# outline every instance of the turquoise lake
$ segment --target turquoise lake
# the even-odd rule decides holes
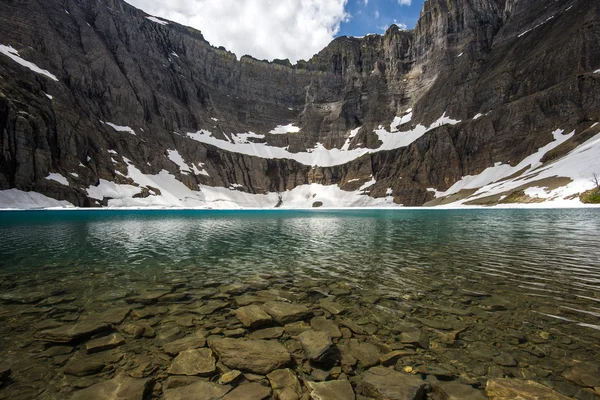
[[[370,327],[369,333],[392,349],[417,346],[415,358],[402,360],[408,367],[433,359],[477,382],[493,375],[520,376],[539,381],[564,382],[561,372],[574,360],[600,360],[600,209],[330,210],[296,211],[89,210],[0,212],[0,333],[6,339],[0,344],[0,358],[15,360],[16,379],[31,379],[31,365],[19,372],[17,359],[38,360],[48,371],[37,385],[9,386],[16,392],[41,398],[59,398],[77,387],[77,381],[48,393],[48,382],[63,382],[60,367],[51,367],[48,359],[36,356],[46,346],[35,342],[36,332],[53,325],[73,323],[94,313],[133,304],[134,311],[160,303],[160,297],[139,304],[132,298],[163,290],[177,300],[167,304],[167,314],[150,318],[156,331],[174,325],[180,310],[215,300],[229,302],[225,310],[191,321],[208,329],[215,321],[228,321],[231,310],[243,303],[238,296],[277,296],[285,301],[318,304],[323,299],[335,299],[347,308],[345,316]],[[403,343],[399,338],[406,326],[426,331],[430,342],[420,350],[419,345]],[[511,353],[506,365],[492,361],[498,354]],[[148,354],[155,354],[154,342],[146,342]],[[440,332],[455,329],[451,341]],[[229,289],[231,283],[245,289]],[[35,328],[40,321],[51,321]]]

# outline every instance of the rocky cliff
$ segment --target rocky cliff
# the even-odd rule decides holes
[[[128,198],[151,203],[181,182],[191,194],[178,189],[173,197],[197,197],[207,204],[212,188],[227,188],[219,194],[233,201],[247,194],[265,195],[264,206],[287,205],[281,194],[311,184],[339,187],[339,193],[353,193],[369,199],[365,204],[393,203],[407,205],[439,204],[454,201],[476,204],[496,203],[521,193],[521,201],[536,201],[526,189],[537,186],[549,193],[563,186],[571,189],[560,193],[561,199],[575,198],[578,190],[589,189],[585,175],[597,167],[593,161],[580,161],[579,175],[571,173],[580,158],[573,150],[598,134],[600,113],[600,4],[583,0],[516,1],[512,0],[427,0],[415,30],[402,31],[393,25],[384,35],[371,35],[361,38],[339,37],[308,61],[292,65],[284,59],[269,63],[248,57],[237,58],[224,49],[211,46],[197,30],[151,17],[120,0],[0,0],[0,190],[33,191],[80,206],[97,206]],[[506,182],[503,188],[484,189],[495,182]],[[466,178],[480,175],[478,183]]]

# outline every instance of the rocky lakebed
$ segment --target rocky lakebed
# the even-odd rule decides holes
[[[428,293],[408,289],[390,295],[339,279],[298,276],[290,273],[250,275],[228,280],[213,279],[200,272],[168,273],[145,280],[122,271],[92,272],[69,276],[45,271],[44,278],[5,272],[0,277],[0,399],[118,399],[122,400],[173,399],[282,399],[348,400],[355,399],[600,399],[600,330],[573,325],[531,310],[528,298],[515,298],[496,286],[473,288],[452,287],[431,277]]]

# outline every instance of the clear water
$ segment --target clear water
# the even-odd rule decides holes
[[[3,293],[50,292],[58,287],[68,295],[73,295],[82,315],[94,307],[106,307],[97,299],[114,290],[141,291],[148,287],[182,281],[225,284],[265,274],[289,289],[302,280],[311,279],[321,283],[325,293],[332,284],[349,288],[351,294],[344,301],[355,304],[357,313],[374,306],[389,310],[398,307],[416,317],[442,318],[447,307],[487,311],[500,304],[503,311],[481,319],[490,329],[472,329],[464,333],[464,342],[498,346],[504,338],[503,330],[522,330],[531,335],[548,331],[553,339],[547,343],[547,352],[558,352],[537,362],[525,353],[519,363],[537,363],[560,378],[560,368],[575,359],[600,359],[600,209],[576,210],[486,210],[242,211],[41,211],[0,213],[0,285]],[[19,341],[18,334],[0,345],[0,353],[13,351]],[[486,294],[486,299],[470,303],[464,299],[475,292]],[[15,308],[0,309],[0,319],[21,309]],[[509,349],[517,356],[523,345]],[[12,322],[11,332],[24,320]]]

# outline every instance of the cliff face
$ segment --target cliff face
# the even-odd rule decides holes
[[[557,128],[581,132],[600,117],[600,75],[592,72],[600,67],[600,5],[582,0],[523,2],[495,0],[427,0],[415,30],[403,32],[394,26],[384,34],[358,38],[339,37],[309,61],[293,66],[286,62],[267,63],[246,56],[240,60],[225,50],[212,47],[198,31],[180,25],[148,19],[146,14],[119,0],[0,0],[0,42],[5,51],[0,56],[0,190],[12,188],[37,192],[84,207],[107,202],[90,199],[86,190],[103,180],[123,184],[139,185],[128,173],[128,165],[153,176],[165,169],[194,191],[201,185],[229,187],[234,184],[249,193],[281,192],[308,183],[337,184],[344,190],[355,190],[372,177],[376,180],[369,193],[373,197],[393,196],[396,203],[418,206],[433,199],[432,187],[443,192],[464,176],[476,174],[498,163],[514,165],[554,139],[550,133]],[[381,136],[374,130],[404,115],[412,107],[412,114],[397,130],[408,131],[420,124],[428,127],[444,114],[459,123],[437,127],[404,145],[381,149]],[[317,146],[356,152],[357,158],[321,165],[295,161],[295,154],[306,154]],[[247,133],[242,142],[270,149],[262,158],[230,149],[240,138],[232,134]],[[193,170],[186,172],[169,158],[169,150],[176,150]],[[270,134],[276,126],[289,124],[302,128],[297,133]],[[202,130],[212,132],[211,141],[196,141],[185,134]],[[8,52],[50,73],[43,75],[8,56]],[[50,173],[60,173],[69,184],[46,179]],[[279,157],[273,148],[284,149],[290,157]],[[140,184],[140,196],[147,196],[149,191]]]

